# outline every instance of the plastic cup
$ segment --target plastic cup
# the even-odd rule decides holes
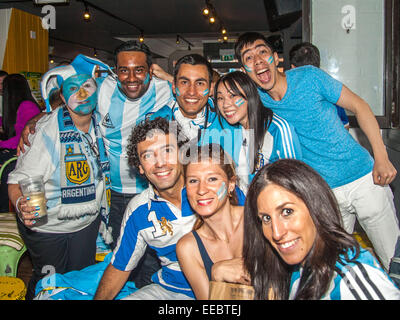
[[[45,194],[45,190],[43,180],[43,176],[36,176],[30,177],[19,181],[19,185],[21,189],[23,195],[29,197],[27,204],[30,206],[39,207],[40,209],[36,211],[39,213],[38,218],[40,218],[47,215],[47,210]]]

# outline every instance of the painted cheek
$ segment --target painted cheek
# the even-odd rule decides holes
[[[241,98],[239,99],[234,102],[237,107],[239,107],[245,103],[243,102],[245,102],[243,98]]]
[[[275,61],[274,60],[273,56],[270,56],[267,60],[268,63],[271,64]]]
[[[202,96],[205,96],[209,94],[209,89],[205,89],[202,94],[204,95]]]
[[[244,65],[245,70],[248,72],[252,72],[253,71],[252,68],[251,68],[246,65]]]
[[[174,91],[176,91],[176,95],[178,96],[182,95],[181,94],[179,90],[179,88],[175,88],[177,89]]]
[[[220,200],[226,195],[227,191],[226,185],[225,182],[222,182],[221,186],[218,190],[216,194],[217,194],[218,199]]]
[[[146,86],[150,81],[150,78],[149,73],[146,73],[146,76],[143,82]]]

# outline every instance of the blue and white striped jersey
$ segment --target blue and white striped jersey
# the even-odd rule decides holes
[[[217,118],[207,130],[203,130],[202,139],[201,144],[212,142],[217,143],[223,146],[224,150],[232,157],[235,163],[240,187],[243,191],[247,191],[249,184],[254,176],[251,169],[254,163],[253,154],[249,149],[255,146],[254,136],[252,130],[246,130],[240,125],[231,126],[225,119],[221,119],[222,127]],[[284,119],[274,114],[268,130],[265,134],[262,148],[258,152],[258,164],[255,171],[260,169],[265,165],[284,158],[290,158],[302,160],[302,153],[300,144],[295,129]]]
[[[98,110],[101,116],[100,128],[104,141],[105,147],[108,153],[111,171],[111,189],[120,193],[139,193],[146,189],[148,185],[146,180],[133,168],[128,165],[126,149],[133,127],[141,121],[145,119],[146,114],[156,111],[173,99],[171,87],[168,81],[162,80],[155,77],[151,79],[149,87],[144,95],[136,100],[132,100],[126,97],[119,89],[115,75],[110,75],[99,85],[98,92]]]
[[[336,264],[333,278],[326,294],[320,299],[325,300],[400,300],[400,291],[381,267],[376,259],[366,249],[361,249],[359,257],[354,262],[346,263],[337,261]],[[294,299],[299,285],[302,268],[292,273],[291,282],[291,287],[289,299]],[[349,253],[349,257],[353,257],[354,254]]]
[[[126,271],[133,270],[143,255],[147,246],[149,246],[155,250],[160,260],[162,268],[151,277],[153,281],[169,290],[187,295],[194,298],[194,295],[189,284],[181,271],[176,254],[176,244],[181,237],[192,230],[196,218],[187,200],[186,189],[182,189],[181,200],[181,210],[169,202],[157,196],[150,185],[145,191],[133,198],[127,206],[121,228],[121,233],[111,261],[112,265],[117,269]]]

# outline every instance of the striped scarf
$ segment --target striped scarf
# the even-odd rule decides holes
[[[99,164],[99,168],[105,187],[102,198],[96,200],[96,191],[94,171],[91,163],[85,150],[85,146],[80,133],[75,126],[70,116],[69,111],[66,106],[58,109],[59,138],[61,143],[60,156],[60,162],[61,209],[58,214],[58,219],[75,219],[87,215],[93,215],[101,213],[102,217],[102,221],[107,227],[110,201],[110,167],[102,138],[98,126],[98,122],[94,114],[92,116],[92,122],[96,137],[95,147],[97,147],[99,156],[96,155]]]

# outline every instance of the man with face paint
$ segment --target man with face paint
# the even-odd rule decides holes
[[[239,165],[238,160],[240,156],[241,143],[235,143],[235,137],[242,137],[241,129],[239,127],[230,125],[227,121],[220,122],[215,109],[213,100],[210,96],[210,92],[213,92],[215,83],[212,83],[213,70],[210,63],[203,56],[196,54],[192,54],[181,57],[177,62],[174,68],[172,89],[175,95],[176,101],[172,101],[167,105],[150,116],[153,119],[160,116],[172,120],[176,120],[182,127],[185,134],[190,140],[197,139],[198,144],[203,145],[211,143],[215,143],[221,145],[228,154],[234,159],[236,166]],[[242,176],[241,172],[237,175],[241,180],[246,175],[247,180],[247,172]],[[242,191],[245,191],[244,184],[240,184]]]
[[[191,139],[199,137],[199,130],[206,129],[217,119],[212,99],[210,97],[212,70],[210,63],[202,56],[198,54],[190,54],[179,59],[175,65],[173,73],[173,79],[172,89],[175,95],[175,99],[158,111],[151,115],[152,119],[160,116],[172,120],[176,120],[182,127],[185,134]]]
[[[110,263],[105,271],[94,298],[101,300],[112,299],[116,296],[127,280],[132,270],[135,270],[147,247],[153,248],[162,261],[162,268],[152,276],[153,283],[143,287],[127,299],[152,299],[156,300],[175,299],[184,300],[193,298],[193,292],[180,270],[175,253],[175,245],[181,236],[191,230],[196,219],[192,211],[182,212],[184,208],[190,208],[187,202],[182,171],[182,166],[178,160],[179,148],[188,140],[179,140],[181,129],[175,122],[171,123],[162,117],[152,120],[146,120],[137,125],[132,131],[127,150],[129,164],[137,169],[150,183],[148,188],[129,202],[125,212],[123,226],[119,240]]]
[[[65,104],[37,122],[35,134],[30,136],[31,145],[18,159],[16,168],[10,175],[8,181],[10,198],[18,213],[18,229],[26,245],[33,263],[33,274],[29,284],[26,300],[34,297],[36,283],[47,274],[42,274],[42,268],[49,265],[55,268],[53,272],[62,273],[82,269],[95,263],[96,241],[99,232],[100,218],[103,214],[107,215],[109,210],[108,192],[110,177],[108,159],[99,128],[99,115],[94,111],[97,104],[97,82],[88,74],[74,74],[63,79],[61,87],[61,97]],[[43,176],[45,191],[47,215],[40,218],[39,213],[43,208],[31,205],[29,196],[23,196],[18,183],[20,180],[39,175]]]
[[[124,211],[130,200],[136,195],[144,191],[148,186],[148,182],[135,168],[128,165],[128,157],[126,151],[132,128],[144,119],[147,114],[156,111],[173,99],[171,88],[169,82],[153,76],[153,69],[150,49],[145,44],[134,41],[128,41],[116,48],[114,54],[116,68],[115,73],[108,76],[101,84],[98,91],[98,109],[102,119],[100,126],[101,132],[104,138],[106,149],[109,155],[111,168],[111,198],[110,219],[113,241],[110,246],[114,249],[118,240]],[[150,283],[152,274],[161,267],[154,251],[149,248],[131,278],[139,288]]]
[[[278,54],[264,36],[255,32],[241,34],[235,45],[235,53],[244,70],[257,85],[263,104],[288,121],[295,127],[303,150],[303,160],[317,171],[332,188],[339,203],[346,231],[352,234],[356,217],[372,242],[375,251],[386,269],[394,253],[395,245],[400,234],[393,199],[393,195],[389,185],[394,179],[397,173],[389,158],[379,130],[379,126],[368,104],[344,85],[320,69],[313,66],[305,66],[281,73],[278,69]],[[361,128],[366,135],[372,148],[374,158],[354,140],[336,115],[335,104],[354,113]]]

